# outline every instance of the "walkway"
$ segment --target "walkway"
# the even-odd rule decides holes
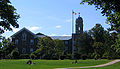
[[[119,60],[115,60],[107,63],[105,64],[98,65],[94,66],[89,66],[81,67],[77,67],[65,68],[55,68],[58,69],[67,69],[80,68],[88,68],[97,67],[101,67],[110,65],[114,64],[118,62],[120,62],[120,58]]]

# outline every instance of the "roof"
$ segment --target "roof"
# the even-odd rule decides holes
[[[73,37],[71,36],[50,36],[54,41],[54,39],[65,40],[69,40]]]
[[[36,33],[37,37],[41,37],[42,38],[47,36],[41,33],[37,33],[37,35]]]
[[[45,35],[37,35],[37,37],[41,37],[42,38],[47,36]]]
[[[29,30],[24,27],[25,28],[23,28],[11,36],[12,37],[16,36],[16,35],[25,30],[34,36],[35,39],[37,36]]]

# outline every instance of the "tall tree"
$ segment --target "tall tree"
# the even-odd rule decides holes
[[[90,34],[89,36],[89,33],[85,31],[84,33],[83,31],[83,35],[82,33],[77,41],[79,43],[77,44],[78,54],[84,55],[83,54],[89,55],[88,54],[92,53],[93,47],[92,49],[93,40],[91,36]]]
[[[62,40],[55,39],[54,41],[55,45],[54,50],[54,56],[56,56],[59,60],[61,55],[62,56],[64,53],[64,48],[65,46]]]
[[[112,46],[112,49],[113,47],[116,51],[117,52],[119,53],[120,51],[120,41],[119,43],[120,39],[120,1],[118,0],[82,0],[81,4],[84,4],[86,2],[90,5],[95,5],[96,8],[101,10],[101,12],[103,15],[104,17],[104,14],[107,18],[106,21],[111,27],[108,29],[111,31],[115,31],[116,34],[117,32],[117,36],[116,40]]]
[[[37,44],[38,50],[39,48],[42,54],[42,57],[48,59],[50,59],[52,57],[53,53],[54,45],[54,41],[49,37],[45,37],[41,38],[38,38],[38,46]]]
[[[20,17],[19,16],[16,12],[16,8],[15,10],[14,6],[12,6],[10,0],[0,0],[0,34],[4,33],[5,30],[7,30],[11,31],[12,30],[12,26],[16,28],[20,27],[19,26],[17,22],[19,22],[16,20]]]
[[[89,31],[89,32],[93,38],[94,40],[94,42],[105,42],[104,35],[104,31],[105,33],[104,29],[101,24],[97,24],[90,30]]]
[[[93,56],[95,59],[102,58],[103,55],[106,49],[105,50],[106,46],[105,48],[106,35],[107,36],[106,32],[102,26],[101,24],[97,24],[90,30],[89,31],[89,32],[91,35],[94,41],[93,45],[94,51]]]
[[[108,18],[106,20],[108,24],[112,25],[111,26],[110,30],[113,30],[117,32],[120,32],[120,8],[119,10],[120,6],[120,1],[118,0],[82,0],[81,4],[84,4],[85,2],[89,4],[87,5],[95,5],[96,9],[100,9],[102,14],[103,14],[104,17],[104,15]]]
[[[13,42],[10,42],[10,41],[9,37],[8,39],[4,38],[2,40],[2,44],[1,42],[2,45],[0,53],[1,57],[2,58],[9,57],[11,52],[16,48]]]

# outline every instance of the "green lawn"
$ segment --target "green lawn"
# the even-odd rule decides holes
[[[75,68],[78,69],[120,69],[120,62],[119,61],[118,63],[111,65],[103,67],[91,68]]]
[[[19,59],[21,60],[0,60],[0,69],[50,69],[59,68],[74,67],[89,66],[97,65],[106,63],[112,60],[81,60],[77,61],[80,63],[76,64],[72,64],[73,60],[31,60],[36,64],[32,65],[29,65],[25,63],[29,60],[27,59],[23,59],[25,60]]]

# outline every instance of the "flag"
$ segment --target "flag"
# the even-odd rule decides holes
[[[74,12],[74,11],[72,12],[74,15],[78,14]]]

